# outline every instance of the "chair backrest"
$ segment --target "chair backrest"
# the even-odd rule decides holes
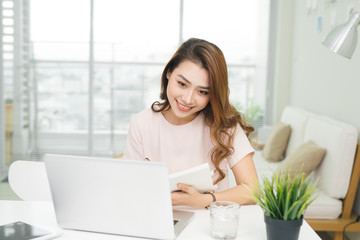
[[[39,162],[18,160],[12,163],[9,168],[8,176],[9,180],[9,184],[14,193],[23,200],[28,201],[52,201],[50,189],[45,167],[44,162]]]

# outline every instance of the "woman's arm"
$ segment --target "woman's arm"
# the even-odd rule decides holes
[[[249,204],[254,204],[254,202],[247,197],[252,193],[245,187],[241,184],[245,184],[249,186],[253,186],[258,179],[255,167],[253,162],[252,153],[250,153],[232,167],[231,171],[232,170],[235,177],[237,186],[221,192],[214,193],[217,201],[231,201],[236,202],[242,205]],[[178,187],[183,192],[172,192],[172,201],[173,205],[185,205],[195,207],[205,207],[209,205],[213,200],[211,194],[203,194],[199,193],[196,189],[190,186],[183,184],[179,184]]]
[[[242,185],[243,184],[247,185],[251,187],[258,182],[258,178],[254,163],[253,162],[253,154],[251,153],[246,155],[242,160],[235,164],[231,170],[232,170],[235,177],[236,182],[237,186],[219,193],[215,193],[216,199],[221,201],[224,200],[233,201],[243,205],[246,204],[256,204],[247,196],[251,196],[251,191]]]

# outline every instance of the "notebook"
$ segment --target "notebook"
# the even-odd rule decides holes
[[[50,154],[43,156],[48,178],[58,224],[61,228],[140,237],[162,239],[174,239],[193,217],[194,213],[185,211],[173,211],[171,201],[167,167],[164,163],[130,160],[79,156],[57,155]]]
[[[174,173],[169,175],[170,187],[170,191],[175,191],[179,190],[177,186],[178,183],[181,183],[190,185],[194,187],[200,192],[207,192],[215,190],[217,186],[213,184],[212,176],[213,174],[209,167],[208,163],[205,163],[186,170]]]

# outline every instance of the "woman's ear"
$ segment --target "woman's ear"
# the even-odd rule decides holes
[[[170,71],[167,71],[166,76],[167,79],[169,80],[171,76],[171,75]]]

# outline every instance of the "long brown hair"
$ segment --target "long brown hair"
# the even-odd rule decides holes
[[[246,123],[239,112],[229,103],[229,94],[227,66],[223,53],[216,45],[201,39],[191,38],[181,45],[167,64],[164,69],[161,79],[161,88],[160,99],[163,100],[161,103],[157,101],[152,104],[152,110],[155,112],[160,112],[168,110],[170,106],[167,94],[167,89],[168,81],[167,74],[172,72],[182,61],[189,60],[207,70],[209,74],[209,80],[210,88],[209,90],[210,100],[208,104],[202,111],[204,113],[206,122],[210,128],[210,135],[214,145],[211,154],[211,160],[219,174],[218,178],[214,184],[216,184],[225,178],[225,173],[220,167],[221,162],[232,155],[234,151],[233,142],[236,127],[239,123],[247,136],[255,129]]]

